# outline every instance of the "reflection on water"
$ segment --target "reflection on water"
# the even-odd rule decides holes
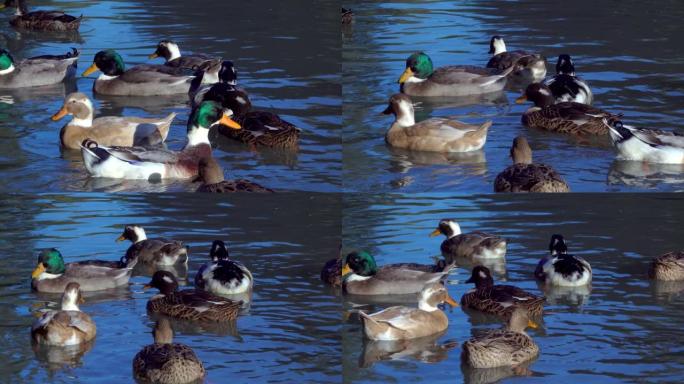
[[[443,336],[445,332],[412,340],[379,341],[363,339],[363,349],[359,359],[359,367],[366,368],[370,368],[375,362],[398,360],[409,360],[413,359],[425,363],[436,363],[445,360],[448,356],[448,352],[458,346],[458,342],[454,341],[447,341],[441,344],[437,341]]]

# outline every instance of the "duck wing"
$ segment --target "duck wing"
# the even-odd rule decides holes
[[[485,68],[474,66],[447,66],[443,67],[437,68],[429,78],[430,81],[441,84],[449,84],[474,82],[485,77],[497,75],[501,73],[500,70],[493,68]]]

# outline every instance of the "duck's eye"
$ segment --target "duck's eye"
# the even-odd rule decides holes
[[[417,70],[416,66],[411,66],[410,68],[412,72],[417,72]]]
[[[621,121],[617,121],[615,122],[614,122],[613,126],[618,129],[623,127],[623,123]]]

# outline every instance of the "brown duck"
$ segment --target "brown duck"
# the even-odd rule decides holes
[[[220,193],[252,192],[253,193],[271,193],[274,191],[258,184],[245,179],[225,180],[222,169],[216,160],[212,157],[208,157],[200,160],[199,165],[199,175],[197,179],[202,182],[202,186],[198,187],[197,192]]]
[[[9,24],[16,28],[23,29],[49,31],[74,31],[79,29],[83,16],[76,17],[71,15],[66,14],[62,11],[57,10],[41,11],[37,11],[29,12],[26,0],[5,0],[4,4],[0,4],[0,9],[8,7],[16,7],[18,12],[10,19]]]
[[[677,252],[670,252],[654,258],[649,269],[649,278],[654,279],[668,281],[680,281],[684,280],[684,251]]]

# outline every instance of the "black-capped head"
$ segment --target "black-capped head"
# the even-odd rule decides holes
[[[568,54],[560,54],[556,66],[556,74],[564,74],[574,76],[575,74],[575,70],[574,65],[571,58]]]
[[[610,135],[614,142],[620,143],[625,141],[629,139],[634,136],[631,130],[624,126],[622,122],[618,120],[614,120],[608,122],[610,129]]]
[[[159,290],[163,294],[170,294],[176,291],[178,287],[178,281],[172,273],[168,271],[159,270],[154,273],[150,282],[144,286],[144,289],[155,288]]]
[[[472,269],[471,277],[465,283],[475,283],[476,288],[480,288],[484,287],[493,286],[493,278],[490,271],[487,267],[483,266],[477,266]]]
[[[151,54],[149,56],[150,59],[153,59],[157,57],[161,57],[168,61],[180,57],[180,52],[177,44],[170,40],[161,40],[157,46],[155,51]]]
[[[226,60],[221,63],[221,66],[218,73],[219,81],[226,84],[235,85],[237,84],[237,71],[232,61]]]
[[[221,260],[225,260],[229,259],[229,253],[226,246],[224,242],[220,240],[214,240],[211,247],[209,256],[213,262],[217,262]]]
[[[555,99],[551,90],[548,86],[542,83],[530,83],[527,87],[523,95],[517,98],[515,102],[518,104],[522,104],[526,101],[530,101],[534,103],[535,106],[540,108],[551,105],[555,104]]]
[[[567,254],[567,246],[562,235],[558,234],[553,234],[550,241],[549,246],[549,250],[552,255],[559,254]]]
[[[490,43],[490,47],[489,54],[493,54],[499,52],[504,52],[506,51],[506,47],[504,41],[502,37],[498,35],[496,35],[491,38]]]

